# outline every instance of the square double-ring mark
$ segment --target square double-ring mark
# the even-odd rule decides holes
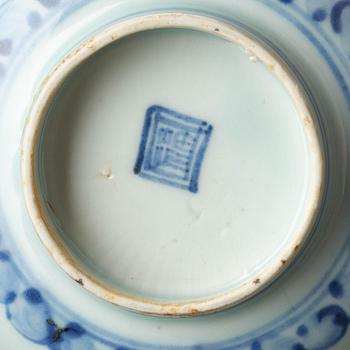
[[[159,106],[152,106],[147,110],[140,143],[138,155],[134,169],[134,173],[144,178],[157,182],[187,190],[194,193],[198,192],[198,183],[201,167],[212,131],[213,127],[205,121],[185,115],[169,109]]]

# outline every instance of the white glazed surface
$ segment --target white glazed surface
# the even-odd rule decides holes
[[[348,271],[340,268],[348,251],[349,204],[348,177],[344,175],[348,164],[349,111],[339,75],[349,84],[348,41],[348,21],[343,20],[343,31],[337,35],[330,25],[329,14],[336,2],[298,0],[289,5],[273,1],[175,1],[151,2],[155,7],[167,10],[176,7],[190,11],[196,8],[216,15],[239,19],[270,38],[287,55],[311,86],[322,114],[328,136],[333,140],[329,145],[331,175],[325,212],[313,241],[299,261],[286,275],[270,288],[250,302],[214,316],[177,320],[142,316],[118,310],[93,297],[78,285],[73,284],[51,259],[31,228],[30,220],[25,214],[23,199],[20,190],[20,140],[24,117],[32,101],[31,91],[37,88],[46,74],[70,50],[65,46],[66,41],[79,42],[116,18],[137,12],[150,10],[150,1],[129,2],[100,0],[86,4],[81,0],[73,6],[71,2],[62,0],[59,5],[45,8],[35,0],[16,0],[2,9],[1,34],[13,40],[13,54],[1,57],[1,64],[6,70],[1,82],[0,154],[3,165],[0,196],[2,241],[1,249],[9,249],[22,272],[20,290],[30,285],[38,288],[49,305],[52,316],[61,327],[75,320],[86,329],[85,336],[68,339],[65,334],[57,347],[64,349],[104,349],[129,348],[146,349],[178,347],[217,349],[229,348],[245,349],[260,346],[264,349],[288,349],[300,342],[307,348],[348,349],[349,336],[346,331],[339,337],[341,327],[336,325],[331,317],[320,323],[316,320],[317,311],[329,305],[338,305],[348,312],[349,306],[348,278],[342,279]],[[27,324],[24,312],[22,324],[19,317],[24,310],[20,298],[11,306],[1,306],[1,344],[4,348],[39,349],[44,347],[38,344],[45,321],[37,309],[30,309],[31,322]],[[328,285],[335,277],[344,282],[344,299],[336,299],[328,294]],[[32,10],[40,14],[41,26],[33,30],[25,20]],[[327,10],[328,17],[321,23],[313,22],[311,16],[320,5]],[[307,338],[301,338],[295,333],[300,324],[308,324],[310,332]],[[17,311],[17,317],[6,321],[6,310]],[[2,278],[1,290],[12,283]],[[11,276],[14,284],[17,273]],[[322,56],[325,50],[329,58]]]
[[[173,314],[196,313],[215,310],[241,301],[268,283],[293,257],[312,227],[320,200],[323,163],[310,104],[283,63],[253,40],[226,24],[209,18],[177,13],[141,17],[119,23],[90,39],[62,60],[45,81],[29,115],[22,146],[24,190],[30,215],[42,240],[58,263],[76,280],[99,296],[117,304],[148,313]],[[199,115],[214,128],[203,162],[199,193],[190,196],[150,185],[133,174],[131,165],[135,156],[144,113],[155,101],[164,106],[185,111],[187,115]],[[226,40],[190,31],[170,32],[158,31],[136,35],[136,41],[127,37],[116,47],[109,47],[79,71],[61,88],[55,105],[47,107],[61,80],[77,63],[103,46],[130,33],[169,26],[191,28],[212,32]],[[78,269],[58,244],[55,234],[42,216],[45,206],[56,216],[66,241],[73,241],[77,254],[85,256],[90,270]],[[48,108],[48,130],[40,147],[44,158],[42,166],[47,185],[47,204],[38,204],[37,185],[33,169],[37,167],[36,144],[42,137],[43,108]],[[105,290],[90,277],[98,279],[94,271],[101,272],[111,287]],[[161,306],[149,304],[148,299],[158,302]],[[124,294],[130,292],[130,297],[125,298],[118,290]]]
[[[246,281],[252,275],[276,256],[294,230],[295,221],[304,203],[308,177],[308,156],[303,129],[292,101],[281,84],[262,63],[252,63],[241,49],[229,43],[204,34],[181,31],[144,33],[109,47],[76,73],[68,85],[64,86],[48,117],[53,121],[46,126],[47,141],[42,145],[49,198],[65,234],[88,259],[93,266],[109,277],[112,283],[149,297],[180,300],[211,295]],[[204,119],[215,127],[206,153],[200,176],[199,192],[195,194],[144,180],[132,172],[146,109],[156,103]]]

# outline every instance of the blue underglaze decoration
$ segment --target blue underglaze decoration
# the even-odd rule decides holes
[[[10,304],[14,302],[17,296],[15,292],[10,292],[5,296],[4,303],[5,304]]]
[[[16,276],[16,272],[13,267],[12,262],[10,258],[10,254],[6,251],[1,251],[0,254],[0,303],[8,304],[12,297],[11,297],[18,289],[19,284]]]
[[[293,345],[292,350],[306,350],[306,349],[302,344],[298,343],[298,344]]]
[[[251,350],[262,350],[262,348],[260,342],[256,341],[252,343]]]
[[[69,338],[73,339],[78,338],[84,335],[85,334],[85,330],[77,323],[73,322],[69,323],[68,323],[66,327],[68,329],[67,334],[67,338]]]
[[[324,21],[326,19],[327,15],[327,14],[326,10],[322,9],[323,8],[319,8],[317,9],[316,9],[312,15],[312,17],[315,21],[320,22]]]
[[[45,7],[50,8],[57,6],[59,4],[60,0],[37,0],[39,3]]]
[[[302,325],[298,327],[297,332],[296,332],[299,337],[303,337],[307,336],[309,331],[308,332],[308,328],[304,325]]]
[[[341,298],[344,294],[343,286],[342,285],[339,281],[335,280],[333,280],[329,285],[329,290],[331,294],[334,298]]]
[[[30,289],[25,290],[23,294],[24,299],[29,303],[32,304],[39,304],[43,302],[43,300],[40,293],[37,289],[33,288],[28,288]]]
[[[206,122],[174,111],[160,106],[152,106],[147,110],[140,143],[138,155],[134,168],[134,173],[142,177],[156,182],[187,190],[193,193],[198,192],[198,180],[203,159],[213,128],[213,127]]]
[[[61,340],[50,345],[49,348],[51,350],[96,350],[98,349],[94,346],[93,342],[88,339],[82,339],[79,341],[74,341],[66,340],[64,335],[63,335]]]
[[[350,268],[350,255],[338,271],[342,272],[336,275],[333,270],[331,279],[319,285],[320,297],[301,312],[295,317],[289,320],[280,320],[272,327],[264,327],[248,335],[241,341],[231,340],[220,343],[175,348],[179,349],[198,350],[226,349],[235,350],[321,350],[330,349],[341,341],[348,332],[350,306],[343,296],[350,294],[349,282]],[[86,327],[83,321],[79,323],[66,320],[59,327],[54,320],[55,315],[54,309],[44,297],[45,293],[37,288],[33,287],[25,278],[11,257],[10,253],[1,247],[0,254],[0,303],[4,304],[7,317],[12,324],[24,337],[33,342],[43,345],[52,350],[96,350],[100,349],[113,350],[156,349],[165,348],[157,345],[135,344],[131,341],[107,341],[112,337],[100,335],[97,330]],[[161,177],[167,181],[174,181],[172,172],[169,177],[157,174],[157,170],[164,171],[164,155],[160,154],[159,144],[174,145],[169,139],[168,132],[157,129],[158,133],[151,133],[154,121],[150,120],[144,127],[140,148],[142,144],[144,151],[135,166],[135,173],[142,174],[145,159],[151,154],[156,158],[156,164],[152,157],[148,171],[156,170],[156,176]],[[343,12],[350,5],[350,1],[329,1],[330,7],[325,10],[324,2],[304,15],[314,19],[314,25],[326,19],[329,12],[333,30],[342,36],[345,31]],[[296,25],[308,38],[315,45],[329,65],[339,82],[347,99],[349,100],[349,89],[337,66],[327,50],[305,27]],[[181,115],[176,112],[155,106],[160,110],[154,113],[165,114],[166,121],[175,121],[168,128],[174,132],[179,125],[186,124],[185,128],[180,128],[183,132],[187,127],[199,128],[198,124],[191,125],[190,119],[198,123],[203,122],[194,118]],[[38,28],[42,23],[43,15],[36,12],[29,12],[26,18],[28,23],[32,29]],[[48,9],[62,4],[65,0],[35,0]],[[194,166],[190,167],[189,172],[198,180],[200,165],[205,153],[205,149],[200,153],[201,159],[196,175]],[[3,45],[0,49],[0,55],[4,57],[12,54],[12,40],[10,49]],[[288,6],[293,0],[279,0],[280,7],[291,8],[296,6]],[[204,125],[208,134],[207,144],[212,129],[209,125]],[[5,74],[4,64],[0,63],[0,77]],[[155,148],[149,151],[147,147],[153,139]],[[68,312],[65,317],[79,318]],[[191,185],[186,183],[186,189],[191,191]],[[270,1],[269,6],[273,9],[275,5]],[[187,121],[176,116],[188,117]],[[166,183],[172,186],[179,187],[172,183]],[[345,249],[349,251],[350,242]],[[133,345],[122,345],[125,342]],[[172,166],[170,168],[180,171]],[[34,15],[34,20],[29,18]]]
[[[343,308],[338,305],[329,305],[316,312],[309,320],[309,324],[312,325],[312,335],[310,329],[310,336],[306,336],[309,334],[304,334],[305,340],[299,342],[293,345],[293,349],[318,350],[322,350],[329,349],[339,342],[345,335],[348,329],[349,321],[348,315]]]
[[[317,314],[317,321],[321,323],[326,317],[330,316],[334,316],[334,324],[337,325],[341,326],[343,328],[341,334],[345,334],[343,333],[345,332],[347,327],[348,327],[349,319],[346,313],[340,306],[336,305],[330,305],[320,310]]]
[[[342,29],[342,23],[341,19],[343,11],[349,6],[350,6],[350,0],[344,0],[337,2],[333,7],[331,13],[331,22],[333,29],[336,33],[341,33]]]
[[[39,13],[34,11],[30,13],[27,18],[28,25],[33,29],[36,29],[40,27],[41,23],[41,17]]]
[[[82,349],[80,350],[87,349],[94,349],[92,341],[86,337],[82,338],[85,333],[86,333],[84,329],[77,323],[72,322],[67,324],[64,328],[58,328],[54,321],[50,320],[48,322],[53,328],[53,334],[51,338],[51,342],[48,349],[55,350],[69,350]]]
[[[0,40],[0,56],[9,56],[11,54],[12,50],[12,41],[9,39],[4,39]]]
[[[0,251],[0,262],[6,262],[10,260],[10,256],[9,252],[5,251]]]
[[[301,22],[297,20],[294,16],[287,12],[283,13],[280,9],[276,9],[277,12],[284,15],[284,17],[295,25],[309,40],[318,50],[330,67],[343,92],[345,98],[346,98],[349,107],[350,109],[350,92],[348,84],[345,80],[344,76],[337,65],[333,59],[331,54],[332,50],[329,51],[325,48],[317,37]],[[345,46],[343,52],[339,51],[340,53],[344,54]],[[267,0],[259,0],[264,2]]]
[[[0,79],[2,79],[5,75],[5,69],[3,65],[3,64],[0,63]]]
[[[328,0],[305,0],[296,2],[296,6],[289,6],[288,9],[291,9],[295,14],[300,15],[307,21],[310,16],[314,19],[314,23],[324,22],[328,15],[330,13],[329,20],[331,27],[335,33],[339,34],[340,38],[340,43],[339,39],[335,40],[330,36],[326,26],[322,27],[319,26],[315,28],[321,38],[326,40],[328,45],[328,49],[335,56],[342,61],[343,66],[349,71],[348,61],[350,58],[350,42],[349,38],[350,24],[350,15],[349,0],[344,1]],[[323,10],[326,12],[320,11],[318,10]]]
[[[17,330],[19,332],[28,339],[34,342],[45,345],[50,344],[54,331],[46,321],[51,318],[51,313],[49,305],[45,302],[38,291],[33,288],[29,288],[20,295],[10,304],[6,305],[7,315],[11,323]]]
[[[339,340],[343,338],[347,331],[349,323],[349,318],[345,311],[341,307],[337,305],[330,305],[320,310],[317,314],[317,321],[321,324],[330,320],[333,327],[327,327],[327,330],[331,330],[327,338],[327,342],[323,343],[323,348],[327,349],[338,343]]]

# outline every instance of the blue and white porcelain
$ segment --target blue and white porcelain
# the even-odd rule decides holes
[[[0,157],[2,164],[0,195],[0,309],[0,345],[7,349],[237,349],[256,350],[347,349],[349,345],[350,290],[349,191],[348,165],[350,89],[350,0],[249,0],[245,1],[157,0],[4,0],[0,2]]]

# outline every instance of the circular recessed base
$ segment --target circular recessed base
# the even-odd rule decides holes
[[[219,310],[247,299],[272,281],[288,264],[310,232],[319,208],[323,179],[322,151],[313,110],[301,86],[283,61],[261,42],[231,25],[206,17],[170,13],[132,19],[115,25],[85,43],[62,61],[44,83],[33,106],[23,139],[23,176],[27,207],[40,238],[61,267],[81,285],[108,301],[140,312],[165,315],[191,315]]]

